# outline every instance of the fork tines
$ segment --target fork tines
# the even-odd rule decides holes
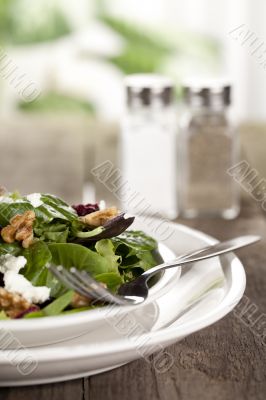
[[[86,297],[94,299],[98,302],[105,303],[109,303],[124,304],[125,302],[121,297],[121,299],[110,292],[100,283],[94,279],[85,271],[80,271],[73,267],[69,270],[61,266],[50,265],[49,270],[63,283],[68,287],[74,290],[78,293]]]

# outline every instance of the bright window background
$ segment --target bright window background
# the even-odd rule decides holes
[[[234,38],[229,32],[243,24],[246,30],[252,31],[263,44],[266,39],[266,27],[263,20],[266,9],[266,4],[260,0],[144,0],[119,0],[105,1],[93,0],[4,0],[1,6],[1,41],[8,55],[19,69],[27,74],[41,88],[41,97],[31,104],[23,104],[13,87],[5,80],[1,79],[1,114],[9,114],[19,110],[26,112],[81,111],[93,114],[97,117],[110,120],[117,119],[120,115],[123,102],[122,78],[128,72],[156,71],[172,76],[176,83],[178,96],[178,89],[183,78],[189,76],[229,76],[234,84],[234,111],[239,120],[265,120],[266,88],[266,70],[260,66],[256,57],[251,55],[250,48]]]

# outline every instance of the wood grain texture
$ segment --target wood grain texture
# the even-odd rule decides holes
[[[0,399],[3,400],[53,400],[84,400],[83,391],[83,380],[75,380],[77,381],[66,382],[54,384],[43,385],[31,387],[27,387],[9,388],[0,389]]]
[[[36,116],[29,118],[16,115],[15,119],[1,120],[0,149],[0,183],[11,191],[17,190],[24,194],[34,192],[43,192],[52,193],[64,198],[68,202],[72,204],[81,200],[82,194],[82,188],[84,177],[84,164],[83,160],[84,148],[84,138],[87,133],[87,127],[86,123],[83,119],[64,116],[65,117],[47,117],[45,118]]]

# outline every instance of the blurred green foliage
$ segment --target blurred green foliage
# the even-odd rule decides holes
[[[107,12],[110,7],[110,2],[106,0],[87,0],[93,1],[95,8],[95,19],[99,21],[122,38],[124,45],[120,53],[112,57],[105,57],[103,61],[114,65],[125,74],[140,73],[166,73],[173,76],[177,85],[177,97],[180,97],[179,72],[178,68],[184,60],[203,60],[207,65],[219,59],[220,47],[216,40],[206,36],[190,32],[176,32],[171,36],[167,36],[166,32],[153,32],[140,25],[113,17]],[[63,3],[56,0],[0,0],[0,43],[5,46],[28,45],[54,40],[72,33],[72,25],[64,10]],[[53,112],[67,111],[94,113],[94,109],[92,105],[85,101],[60,94],[55,91],[43,95],[35,101],[30,103],[20,103],[19,108],[24,111]],[[167,64],[171,58],[177,60],[177,64],[173,64],[175,71],[167,69]],[[87,53],[86,58],[91,59],[95,55]]]
[[[0,0],[0,39],[1,43],[17,45],[37,43],[45,41],[50,41],[63,36],[71,32],[70,24],[68,22],[65,16],[57,6],[45,6],[45,3],[37,5],[39,0],[36,0],[35,6],[31,8],[27,7],[28,3],[22,0]]]
[[[19,103],[19,109],[29,112],[44,112],[42,113],[51,112],[55,113],[66,112],[75,112],[79,113],[92,114],[94,113],[94,109],[93,105],[86,101],[81,100],[77,98],[63,95],[54,92],[50,92],[43,95],[37,99],[33,102],[23,102]]]
[[[136,73],[137,72],[150,73],[158,71],[165,58],[175,51],[175,47],[163,41],[162,37],[153,37],[152,35],[142,31],[139,27],[129,23],[106,15],[100,16],[100,20],[121,36],[125,41],[125,47],[121,54],[115,57],[108,59],[126,74]]]

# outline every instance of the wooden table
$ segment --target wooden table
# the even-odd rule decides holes
[[[156,374],[151,364],[141,359],[109,372],[88,378],[62,383],[31,387],[0,389],[0,400],[74,400],[97,399],[120,400],[138,400],[148,399],[157,400],[181,399],[192,400],[249,399],[264,400],[266,396],[266,328],[266,298],[265,294],[266,286],[266,222],[259,205],[249,199],[244,204],[241,215],[237,220],[233,221],[199,219],[191,221],[179,221],[216,237],[220,240],[241,234],[254,233],[263,236],[263,241],[255,246],[239,251],[239,255],[245,266],[247,277],[247,284],[246,295],[236,310],[214,325],[192,335],[167,349],[174,356],[175,362],[170,371],[162,374]],[[244,311],[248,301],[251,308],[246,307],[246,311],[257,306],[255,314],[251,318],[249,323],[247,312],[241,320],[240,314]],[[263,335],[263,326],[259,329],[252,325],[259,316],[264,326],[264,338]]]

